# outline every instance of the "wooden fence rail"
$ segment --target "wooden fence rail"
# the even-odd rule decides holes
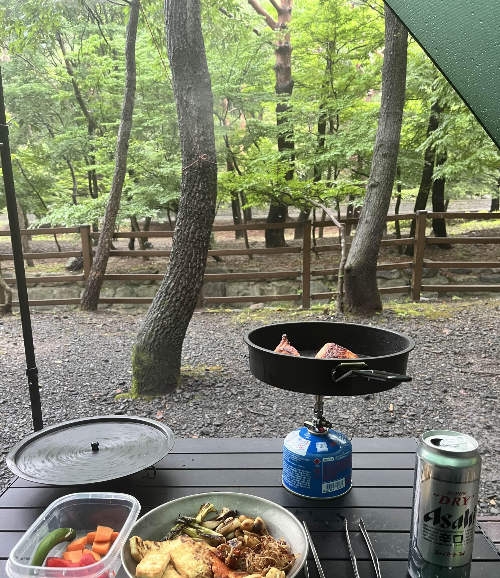
[[[415,238],[393,239],[382,239],[382,246],[415,245],[412,261],[377,264],[377,271],[411,269],[411,284],[380,288],[381,294],[407,294],[415,301],[419,301],[423,292],[500,292],[500,284],[476,285],[422,285],[424,268],[500,268],[500,262],[429,261],[425,259],[425,250],[428,245],[439,244],[500,244],[500,237],[456,237],[436,238],[427,236],[426,229],[428,219],[452,219],[473,220],[500,219],[500,213],[468,213],[454,212],[436,213],[420,211],[416,213],[388,215],[386,221],[417,220]],[[331,221],[307,221],[302,224],[303,238],[301,247],[233,249],[209,250],[208,256],[301,254],[302,268],[298,270],[206,274],[204,282],[270,279],[301,279],[301,292],[296,294],[247,296],[207,297],[200,296],[200,304],[248,303],[284,301],[301,301],[302,307],[308,310],[312,300],[332,299],[336,292],[311,293],[311,279],[338,275],[338,267],[316,270],[311,268],[311,254],[340,251],[340,244],[312,246],[312,228],[335,226]],[[64,227],[21,230],[22,235],[34,236],[76,233],[80,233],[81,251],[28,253],[23,256],[27,259],[67,259],[71,257],[83,257],[83,274],[26,277],[27,284],[84,282],[89,276],[95,251],[92,246],[92,240],[99,237],[99,232],[92,232],[89,224],[78,227]],[[257,223],[237,225],[213,225],[213,232],[229,231],[280,229],[296,229],[300,227],[299,223]],[[171,250],[111,250],[110,257],[170,257]],[[104,281],[140,281],[145,280],[162,281],[164,274],[131,274],[105,273]],[[131,231],[115,233],[115,238],[120,239],[145,237],[150,238],[172,238],[173,231]],[[105,304],[147,304],[152,302],[153,297],[101,297],[98,302]],[[79,298],[61,299],[29,300],[31,306],[74,305],[79,304]],[[352,225],[358,224],[359,218],[343,218],[340,222]],[[0,254],[0,262],[12,260],[13,254]],[[5,280],[10,286],[17,283],[13,277]],[[0,236],[10,236],[9,231],[0,231]],[[0,288],[0,303],[3,303],[3,295]],[[347,239],[348,246],[352,243],[352,238]]]

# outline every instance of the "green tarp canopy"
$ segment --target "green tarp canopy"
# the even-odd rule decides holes
[[[496,144],[500,148],[500,0],[386,0],[387,5],[392,9],[468,106]]]

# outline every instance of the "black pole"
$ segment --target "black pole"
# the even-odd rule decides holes
[[[22,248],[15,192],[8,134],[9,134],[6,118],[3,91],[1,71],[0,66],[0,153],[9,223],[12,248],[13,252],[18,296],[21,317],[27,369],[26,373],[28,380],[34,431],[40,431],[43,427],[42,413],[38,380],[38,372],[36,365],[27,289]]]

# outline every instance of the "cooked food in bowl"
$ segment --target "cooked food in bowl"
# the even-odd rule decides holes
[[[204,503],[195,517],[179,516],[176,524],[161,541],[148,541],[134,535],[130,540],[130,552],[137,563],[136,578],[241,578],[245,577],[260,578],[285,578],[286,573],[292,566],[298,554],[292,554],[289,547],[283,539],[276,539],[270,535],[262,518],[258,517],[254,519],[238,513],[228,508],[223,508],[219,514],[211,503]],[[209,512],[216,512],[216,516],[209,519],[205,519]]]

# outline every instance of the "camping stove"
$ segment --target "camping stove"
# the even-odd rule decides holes
[[[324,396],[316,394],[313,420],[304,423],[304,427],[296,429],[287,435],[284,441],[283,456],[283,486],[292,493],[303,497],[315,499],[329,499],[342,496],[351,490],[352,460],[352,446],[348,438],[343,434],[331,429],[333,424],[323,416]]]
[[[371,394],[391,389],[403,382],[411,381],[411,377],[405,374],[409,355],[415,344],[411,338],[395,331],[358,324],[330,322],[305,321],[267,325],[250,331],[245,338],[249,351],[250,370],[257,379],[272,386],[291,391],[316,395],[313,420],[287,435],[284,441],[283,460],[283,484],[286,489],[300,496],[315,499],[327,499],[341,496],[351,490],[352,458],[352,447],[348,438],[343,434],[331,429],[332,425],[323,415],[324,396],[351,396]],[[336,343],[356,353],[358,359],[319,359],[314,356],[327,343]],[[285,333],[299,355],[285,355],[274,351]]]

